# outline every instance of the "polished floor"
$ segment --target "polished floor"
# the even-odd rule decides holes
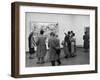
[[[65,57],[63,50],[62,49],[60,57],[61,63],[61,67],[63,65],[67,65],[65,66],[70,65],[82,65],[89,64],[89,51],[86,52],[86,50],[85,52],[83,48],[77,48],[77,50],[75,54],[78,55],[74,57],[70,57],[66,59],[67,58],[63,58]],[[35,55],[36,54],[32,55],[33,59],[30,59],[29,57],[29,53],[26,53],[26,67],[39,67],[43,66],[41,67],[46,66],[51,66],[51,63],[49,62],[47,57],[49,56],[45,56],[45,63],[43,64],[37,64],[36,61],[37,63],[37,59]]]

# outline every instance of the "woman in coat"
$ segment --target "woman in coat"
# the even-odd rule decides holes
[[[44,32],[42,29],[40,32],[40,36],[38,38],[37,43],[36,41],[37,47],[37,55],[36,55],[38,59],[38,62],[36,62],[41,64],[44,63],[44,58],[46,54],[46,44],[45,40],[46,42],[46,38],[43,34],[45,33]]]
[[[56,66],[55,65],[56,60],[57,61],[59,66],[61,63],[59,60],[59,56],[56,51],[55,48],[56,50],[56,42],[57,40],[54,33],[52,31],[50,34],[49,42],[48,40],[49,53],[49,58],[51,62],[52,66]]]

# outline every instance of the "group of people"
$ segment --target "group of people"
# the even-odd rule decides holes
[[[64,42],[62,44],[64,48],[64,52],[66,56],[64,57],[66,58],[71,57],[75,57],[76,56],[75,51],[76,53],[76,44],[75,33],[72,31],[68,31],[67,35],[66,33],[64,33],[65,35]]]
[[[34,38],[33,36],[32,38],[33,33],[30,34],[28,40],[29,38],[29,53],[31,54],[35,53],[34,45],[35,46],[37,47],[36,54],[37,60],[37,64],[43,64],[45,62],[44,59],[47,54],[46,43],[46,36],[44,36],[44,31],[42,30],[40,30],[40,34],[37,39],[36,41]],[[48,44],[49,52],[48,50],[49,55],[48,53],[48,58],[51,63],[52,66],[55,66],[57,61],[57,65],[61,65],[60,55],[61,51],[60,45],[60,41],[58,37],[58,35],[56,35],[53,31],[52,33],[51,31],[50,36],[48,40]],[[75,37],[75,33],[72,31],[68,31],[68,33],[63,33],[65,34],[64,41],[62,43],[64,52],[66,56],[64,57],[66,58],[73,57],[77,56],[75,55],[76,49],[76,41],[74,37]]]

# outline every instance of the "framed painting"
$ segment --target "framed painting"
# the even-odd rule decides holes
[[[35,3],[23,2],[13,2],[11,5],[12,15],[11,13],[12,18],[11,23],[12,24],[11,31],[11,37],[12,35],[11,41],[12,45],[11,60],[11,76],[16,78],[29,77],[51,76],[68,75],[76,74],[97,73],[97,7],[95,6],[88,6],[74,5],[54,4]]]

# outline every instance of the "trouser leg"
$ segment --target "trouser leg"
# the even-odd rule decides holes
[[[44,57],[41,57],[41,64],[44,63]]]
[[[55,61],[51,61],[52,66],[55,66]]]
[[[71,52],[71,44],[69,44],[68,47],[69,52],[70,56],[72,55]]]
[[[59,66],[61,63],[61,61],[58,59],[57,61]]]
[[[37,64],[39,64],[41,59],[39,56],[37,59]]]

